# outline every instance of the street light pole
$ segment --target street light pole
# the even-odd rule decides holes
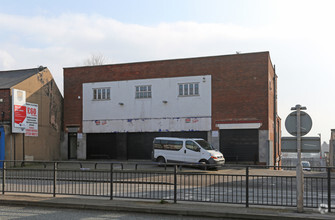
[[[298,162],[296,166],[296,170],[297,194],[297,210],[299,213],[303,212],[303,193],[304,189],[303,188],[304,184],[304,180],[302,167],[301,160],[301,116],[300,111],[302,110],[306,110],[306,107],[302,107],[301,105],[297,104],[296,106],[291,108],[291,110],[296,110],[297,114],[297,152]]]
[[[322,142],[321,133],[318,133],[318,134],[320,138],[320,149],[321,147],[320,152],[320,156],[321,162],[323,157],[322,150]],[[322,164],[321,166],[323,166]]]

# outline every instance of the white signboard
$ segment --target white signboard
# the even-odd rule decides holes
[[[38,135],[38,104],[32,103],[28,103],[27,101],[26,106],[26,113],[27,117],[26,122],[25,136],[30,136],[37,137]]]
[[[22,90],[13,89],[12,92],[12,132],[15,133],[23,133],[25,132],[26,122],[26,105],[25,107],[26,101],[26,92]]]

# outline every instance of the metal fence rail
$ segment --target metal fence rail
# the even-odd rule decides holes
[[[237,174],[226,174],[196,170],[182,170],[180,164],[172,164],[168,167],[158,168],[155,163],[137,163],[125,169],[123,163],[95,163],[90,165],[77,162],[70,163],[58,162],[31,162],[22,166],[14,166],[12,161],[4,161],[1,170],[1,183],[2,194],[7,192],[24,193],[33,193],[59,195],[70,195],[93,196],[116,198],[149,199],[180,201],[223,203],[243,204],[247,207],[251,205],[292,206],[296,206],[296,180],[295,175],[285,175],[253,174],[253,170],[261,168],[254,166],[239,166]],[[318,167],[317,170],[327,170],[327,172],[310,172],[304,176],[304,206],[316,208],[323,204],[328,204],[328,211],[331,211],[331,204],[335,204],[335,181],[330,168]]]
[[[245,204],[245,176],[241,175],[208,174],[181,173],[178,173],[177,176],[178,181],[177,182],[178,189],[177,192],[177,200],[186,201],[212,202],[221,203],[226,203]]]
[[[296,206],[295,177],[289,176],[269,176],[253,175],[249,175],[249,204],[260,205],[288,206]]]

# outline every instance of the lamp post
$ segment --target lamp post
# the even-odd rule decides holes
[[[302,106],[298,104],[296,106],[291,108],[291,110],[295,110],[297,113],[297,152],[298,162],[296,166],[296,170],[297,192],[297,210],[299,213],[303,212],[303,190],[304,192],[303,185],[304,180],[303,177],[303,173],[301,161],[301,117],[300,112],[301,110],[305,110],[308,108]]]
[[[318,133],[318,134],[320,138],[320,158],[321,160],[323,156],[322,151],[322,144],[321,133]]]

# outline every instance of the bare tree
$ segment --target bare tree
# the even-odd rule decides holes
[[[89,58],[84,61],[84,65],[90,66],[103,65],[105,64],[107,60],[105,56],[101,54],[92,54],[90,58]]]

